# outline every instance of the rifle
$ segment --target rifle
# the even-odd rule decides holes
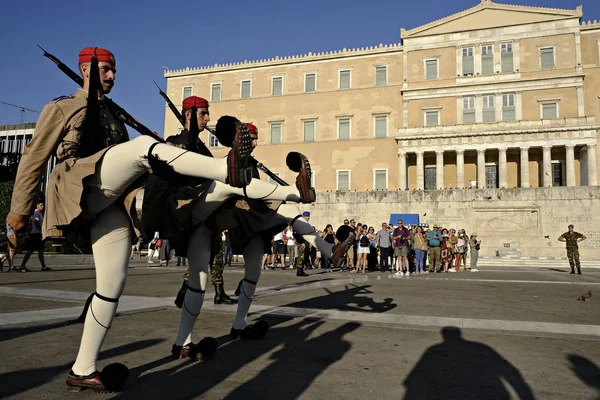
[[[276,175],[263,164],[251,156],[248,161],[254,166],[262,171],[272,179],[280,185],[285,186],[289,186],[289,184],[282,179]],[[168,106],[183,126],[185,126],[185,119],[173,103],[165,92],[161,90],[160,86],[154,81],[155,84],[159,90],[160,94],[166,102]],[[208,127],[204,128],[212,134],[216,136],[216,132],[212,129]],[[202,147],[210,154],[210,152],[204,143],[205,142],[200,141]],[[190,121],[190,130],[192,127],[194,122]],[[190,134],[190,137],[194,136]]]
[[[137,131],[141,134],[149,136],[162,143],[166,141],[156,133],[138,121],[125,110],[109,98],[105,96],[105,101],[110,104],[115,111],[115,117]],[[44,53],[43,55],[55,63],[59,69],[65,73],[70,78],[81,87],[83,87],[83,78],[81,77],[56,57],[45,50],[41,46],[37,45]]]

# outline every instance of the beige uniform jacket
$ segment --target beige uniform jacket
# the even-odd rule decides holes
[[[78,141],[79,134],[76,128],[83,122],[87,104],[87,93],[79,88],[74,96],[54,100],[44,107],[37,122],[33,139],[26,147],[19,164],[11,205],[11,212],[20,215],[29,215],[33,209],[34,195],[38,189],[48,159],[54,154],[60,159],[66,156],[69,147]],[[84,186],[83,180],[95,173],[96,165],[108,149],[108,147],[91,156],[83,158],[70,158],[57,165],[52,172],[46,192],[46,212],[43,227],[43,237],[62,236],[60,229],[68,225],[76,218],[85,213],[81,205]]]

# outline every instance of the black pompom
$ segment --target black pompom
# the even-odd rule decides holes
[[[300,153],[296,152],[289,152],[286,158],[286,164],[290,170],[291,170],[298,173],[301,171],[302,167],[302,156]]]
[[[100,379],[103,385],[110,391],[116,392],[121,391],[124,387],[125,383],[129,376],[129,371],[128,367],[123,364],[119,363],[108,364],[101,372],[100,375]]]
[[[215,354],[218,347],[218,343],[216,339],[212,337],[205,337],[199,342],[190,349],[189,356],[193,361],[207,360],[213,358],[214,354]]]
[[[341,242],[345,241],[348,237],[354,230],[353,228],[347,225],[342,225],[337,229],[336,234],[336,238]]]
[[[268,332],[269,327],[268,323],[264,320],[260,320],[253,324],[254,328],[261,337],[261,339],[265,337],[267,330]]]
[[[219,142],[223,145],[227,147],[231,147],[238,128],[241,123],[238,119],[232,116],[221,116],[217,122],[215,129],[215,134]]]

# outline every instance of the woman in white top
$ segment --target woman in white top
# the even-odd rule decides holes
[[[358,237],[358,248],[357,252],[358,256],[358,260],[356,266],[356,271],[359,272],[366,273],[367,261],[368,254],[370,253],[370,239],[368,235],[368,227],[364,224],[361,229],[360,234]]]
[[[287,239],[287,252],[289,256],[289,268],[292,269],[294,268],[296,255],[295,254],[295,244],[296,246],[295,240],[293,236],[293,228],[289,225],[286,231],[285,235]]]

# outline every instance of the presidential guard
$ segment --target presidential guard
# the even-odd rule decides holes
[[[127,369],[121,363],[100,373],[96,366],[99,351],[113,320],[125,283],[133,232],[140,233],[133,200],[151,168],[150,164],[167,163],[169,170],[181,175],[212,180],[212,197],[208,194],[204,199],[227,199],[226,193],[262,198],[264,194],[264,187],[256,191],[240,189],[251,183],[247,168],[251,142],[246,126],[232,120],[233,132],[227,139],[231,150],[226,158],[215,159],[167,145],[150,136],[140,136],[130,140],[123,124],[117,116],[119,109],[106,95],[111,92],[115,82],[116,64],[114,55],[109,50],[88,46],[79,53],[79,71],[83,79],[83,87],[71,96],[59,97],[44,107],[37,122],[34,138],[24,150],[18,169],[7,223],[15,233],[24,227],[33,207],[34,194],[38,189],[47,160],[55,153],[59,161],[52,172],[46,192],[46,215],[43,222],[43,237],[66,235],[91,243],[96,273],[96,291],[91,297],[85,312],[85,323],[78,355],[67,378],[67,385],[73,388],[92,388],[98,390],[121,390],[126,379]],[[230,191],[223,190],[222,186],[231,187]]]

